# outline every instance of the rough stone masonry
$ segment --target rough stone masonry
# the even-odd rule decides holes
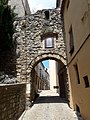
[[[65,41],[63,40],[62,23],[61,19],[60,10],[58,9],[51,9],[47,10],[40,10],[35,13],[36,14],[31,14],[30,16],[26,16],[22,18],[17,19],[14,23],[15,29],[16,29],[16,33],[14,34],[13,39],[16,40],[17,47],[16,51],[17,55],[17,68],[16,66],[17,72],[17,76],[19,81],[22,82],[30,82],[30,74],[33,67],[40,61],[46,58],[52,58],[56,60],[61,60],[66,66],[66,54],[65,49],[66,51],[65,45]],[[44,44],[45,36],[49,34],[53,35],[55,41],[54,42],[54,47],[52,48],[45,48]],[[44,13],[46,12],[44,11],[48,11],[48,15]]]

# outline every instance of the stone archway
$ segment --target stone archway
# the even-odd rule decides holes
[[[38,11],[34,14],[20,19],[17,19],[14,23],[16,30],[16,32],[13,37],[16,41],[17,47],[16,51],[17,55],[17,65],[16,63],[17,77],[19,82],[25,82],[30,84],[31,78],[30,76],[32,68],[40,61],[46,59],[50,58],[58,61],[62,61],[65,67],[66,65],[66,47],[65,42],[63,38],[62,26],[62,22],[60,12],[60,10],[56,9],[51,9],[47,11],[51,14],[48,15],[50,15],[48,20],[46,19],[45,14],[45,10]],[[49,47],[45,46],[45,40],[48,38],[52,38],[53,40],[53,46]]]
[[[39,55],[34,57],[30,62],[28,68],[29,74],[30,74],[33,67],[38,63],[43,60],[49,59],[53,59],[57,61],[62,61],[62,63],[66,66],[67,65],[66,62],[66,58],[65,58],[59,54],[58,53],[54,53],[48,52],[47,53],[39,54]]]
[[[26,82],[30,81],[30,76],[28,79],[28,73],[30,73],[30,68],[29,64],[33,64],[34,60],[35,62],[35,58],[37,59],[41,59],[38,57],[40,57],[44,54],[54,58],[56,57],[58,59],[63,59],[64,64],[67,64],[65,63],[66,57],[66,47],[64,39],[63,40],[62,24],[60,12],[60,10],[56,9],[51,9],[47,11],[49,11],[50,15],[48,21],[45,17],[45,13],[44,15],[45,10],[38,11],[34,14],[29,16],[24,17],[26,18],[17,19],[14,23],[15,29],[16,27],[16,32],[13,37],[16,41],[17,47],[16,51],[17,55],[17,63],[16,67],[18,80],[21,82]],[[44,45],[45,38],[52,36],[54,40],[54,46],[51,48],[46,48]]]
[[[68,83],[68,79],[67,70],[66,59],[62,56],[58,54],[52,53],[54,54],[50,53],[43,53],[45,54],[40,54],[33,59],[29,64],[28,71],[30,72],[26,74],[28,74],[27,78],[28,77],[27,79],[31,80],[30,81],[30,88],[31,86],[30,90],[30,94],[31,98],[30,96],[31,100],[30,98],[31,102],[33,98],[34,99],[35,92],[34,94],[35,91],[33,87],[32,88],[33,84],[33,81],[34,81],[32,76],[32,72],[34,67],[40,62],[44,60],[51,59],[52,59],[58,62],[60,66],[62,66],[60,70],[59,71],[59,83],[61,88],[60,91],[60,96],[68,100],[69,98],[68,88],[69,90],[68,86],[69,88]],[[65,77],[60,76],[63,74],[64,76]],[[62,79],[60,78],[62,77]]]

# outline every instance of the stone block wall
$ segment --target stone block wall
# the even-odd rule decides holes
[[[25,93],[26,95],[26,84],[15,84],[11,85],[0,85],[0,120],[18,120],[18,119],[21,115],[24,110],[25,110],[26,97]]]

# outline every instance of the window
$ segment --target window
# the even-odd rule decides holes
[[[44,12],[45,14],[46,21],[47,20],[49,20],[49,11],[48,10]]]
[[[76,63],[74,66],[76,72],[77,82],[79,84],[80,84],[80,80],[79,76],[78,65]]]
[[[67,9],[68,9],[70,2],[70,0],[68,0],[67,3]]]
[[[43,80],[43,76],[42,74],[42,78]]]
[[[76,105],[76,111],[80,113],[80,109],[78,105]]]
[[[45,48],[53,48],[54,46],[54,39],[55,38],[49,37],[45,39]]]
[[[40,78],[41,76],[41,71],[42,69],[40,67]]]
[[[57,46],[55,46],[56,44],[55,45],[57,38],[58,40],[58,34],[56,33],[49,32],[47,33],[46,33],[42,35],[41,34],[41,39],[43,44],[43,48],[53,48]]]
[[[60,7],[60,0],[57,0],[56,5],[57,8]]]
[[[54,89],[59,89],[59,86],[53,86]]]
[[[87,75],[83,77],[85,85],[85,88],[88,88],[89,87],[89,83],[88,76]]]
[[[74,42],[73,35],[72,26],[69,32],[70,40],[70,54],[72,55],[74,51]]]

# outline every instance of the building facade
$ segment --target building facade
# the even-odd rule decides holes
[[[53,87],[57,86],[56,81],[57,81],[56,76],[56,61],[54,60],[49,60],[49,66],[50,78],[50,89],[55,92],[57,92],[55,88]]]
[[[41,62],[39,63],[35,66],[36,67],[32,69],[31,76],[33,81],[31,87],[32,85],[31,90],[32,88],[32,93],[30,94],[30,98],[31,98],[33,102],[37,97],[39,90],[49,90],[50,88],[50,82],[49,75],[47,71],[47,68],[46,70],[42,62]],[[28,86],[27,90],[28,90],[29,86]],[[26,91],[29,92],[30,92],[30,91]]]
[[[67,83],[68,83],[67,75],[67,71],[63,63],[59,61],[60,62],[53,60],[49,60],[49,67],[50,81],[50,90],[54,91],[54,92],[58,93],[61,98],[66,98],[64,99],[69,100],[69,95],[68,91],[69,87]]]
[[[26,15],[30,15],[31,14],[29,5],[27,0],[10,0],[9,3],[13,9],[14,5],[15,7],[15,13],[17,13],[17,16],[20,17],[24,17]]]
[[[41,62],[35,67],[35,71],[37,78],[36,76],[36,80],[37,86],[36,84],[37,90],[39,89],[40,90],[46,90],[50,89],[50,77],[49,73],[48,73],[46,68],[44,66],[42,62]]]
[[[90,0],[63,0],[62,3],[61,11],[64,24],[64,31],[66,43],[67,53],[67,58],[68,56],[67,63],[69,72],[70,80],[72,95],[72,102],[71,107],[78,111],[83,117],[86,120],[90,120],[90,83],[90,54],[89,56],[90,52]]]

